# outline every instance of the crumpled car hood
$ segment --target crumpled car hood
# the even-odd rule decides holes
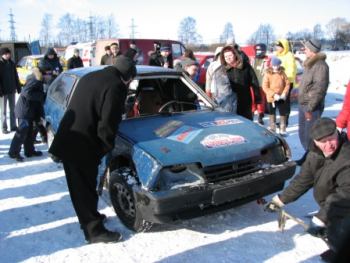
[[[145,151],[159,162],[162,166],[187,163],[200,163],[205,166],[232,162],[260,155],[261,150],[265,149],[273,145],[278,144],[278,139],[272,135],[264,128],[242,117],[230,113],[215,111],[200,111],[169,115],[160,115],[148,117],[130,119],[122,121],[119,127],[119,135]]]

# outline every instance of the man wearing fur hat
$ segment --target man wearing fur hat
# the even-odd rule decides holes
[[[312,141],[306,159],[301,168],[299,175],[295,176],[288,186],[282,193],[275,195],[265,208],[268,212],[273,212],[280,209],[286,204],[290,203],[296,200],[313,187],[313,195],[320,208],[318,212],[312,217],[309,227],[306,231],[313,236],[320,237],[326,241],[330,249],[320,255],[327,262],[334,262],[330,261],[342,246],[350,230],[350,144],[346,137],[345,133],[339,134],[335,121],[329,118],[324,117],[316,120],[310,131],[310,137]]]
[[[305,151],[307,152],[310,142],[310,130],[315,121],[320,118],[323,112],[325,104],[325,98],[329,83],[329,68],[326,62],[326,55],[320,51],[321,49],[321,43],[317,40],[314,39],[306,41],[305,46],[306,61],[304,63],[304,71],[300,85],[298,98],[299,106],[299,139]],[[297,161],[300,166],[305,159],[306,153],[301,159]]]
[[[9,133],[7,123],[7,105],[9,105],[10,125],[10,131],[16,131],[17,128],[15,115],[14,111],[15,105],[15,96],[16,90],[19,94],[21,91],[21,89],[17,72],[15,64],[11,59],[11,52],[9,48],[5,47],[0,48],[0,112],[0,116],[2,131],[5,134]]]
[[[116,132],[121,121],[129,84],[136,74],[136,69],[134,61],[130,58],[120,54],[116,59],[115,64],[85,75],[80,79],[75,89],[65,113],[61,121],[55,137],[49,150],[50,153],[62,160],[66,176],[70,196],[80,224],[85,236],[86,241],[90,243],[105,242],[116,242],[120,240],[121,236],[118,232],[113,232],[106,229],[103,224],[105,216],[99,213],[97,209],[98,204],[97,185],[98,166],[103,156],[113,149]]]

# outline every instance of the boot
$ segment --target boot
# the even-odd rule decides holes
[[[268,129],[273,132],[277,131],[276,130],[276,116],[274,115],[269,115],[269,125]]]
[[[264,125],[263,116],[264,118],[264,113],[259,113],[258,116],[258,123],[262,125]]]
[[[107,230],[104,226],[101,219],[97,219],[99,220],[93,221],[91,222],[86,225],[82,225],[81,227],[84,233],[86,241],[90,244],[95,243],[101,243],[99,242],[106,243],[117,242],[121,240],[122,237],[120,233]]]
[[[281,136],[287,136],[286,129],[286,121],[287,117],[285,116],[280,116],[280,127],[279,132]]]

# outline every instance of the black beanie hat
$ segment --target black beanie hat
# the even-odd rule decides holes
[[[3,54],[11,53],[10,49],[6,47],[2,47],[1,49],[0,47],[0,56],[5,55]]]
[[[316,120],[312,127],[311,126],[310,135],[311,139],[319,141],[321,139],[331,135],[335,132],[336,128],[336,124],[334,120],[331,119],[326,117],[323,117],[317,120]]]
[[[136,69],[135,62],[130,58],[123,55],[118,55],[120,56],[117,56],[115,64],[113,66],[120,72],[122,77],[124,81],[130,80],[130,78],[134,78],[136,75]]]

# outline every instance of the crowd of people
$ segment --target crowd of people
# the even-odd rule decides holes
[[[325,239],[330,249],[321,255],[325,261],[335,257],[337,251],[341,250],[347,233],[350,228],[350,144],[344,130],[350,128],[350,82],[348,84],[343,107],[336,120],[322,117],[329,80],[329,68],[326,62],[326,56],[321,50],[321,44],[318,40],[310,39],[304,43],[306,59],[298,96],[298,118],[299,138],[305,153],[301,159],[295,162],[302,168],[286,188],[266,205],[266,210],[271,212],[280,210],[287,204],[296,200],[310,188],[314,188],[314,197],[320,208],[319,212],[312,218],[308,233]],[[120,240],[120,233],[108,231],[103,225],[104,216],[97,211],[96,177],[98,165],[103,155],[113,148],[113,139],[122,114],[128,86],[136,74],[135,59],[137,53],[136,46],[131,46],[123,55],[117,42],[105,47],[105,52],[99,64],[112,66],[82,78],[63,118],[49,152],[62,159],[73,205],[87,241],[91,243],[100,242],[114,242]],[[296,70],[296,62],[286,39],[280,39],[275,44],[275,53],[267,57],[265,44],[255,44],[255,58],[248,58],[235,42],[216,49],[213,61],[207,69],[205,91],[217,104],[222,110],[253,120],[256,111],[258,115],[258,123],[264,126],[264,113],[269,115],[268,129],[286,137],[291,108],[290,95],[295,86]],[[0,48],[0,113],[2,133],[15,132],[8,153],[9,157],[19,161],[25,160],[20,154],[22,145],[27,158],[43,155],[41,151],[35,150],[34,143],[38,132],[45,138],[45,130],[40,121],[44,114],[43,105],[47,88],[63,70],[57,54],[53,48],[49,48],[37,67],[27,79],[26,84],[21,89],[15,65],[11,59],[11,51],[7,48]],[[173,59],[171,47],[155,42],[153,51],[149,53],[149,65],[175,69],[183,72],[196,82],[198,77],[199,66],[192,50],[187,49],[182,57]],[[84,66],[79,54],[79,49],[75,49],[73,55],[67,62],[68,70]],[[94,89],[102,89],[111,94],[102,100],[88,94],[95,94]],[[75,149],[84,147],[86,157],[75,153]],[[105,78],[113,79],[113,84],[101,86]],[[85,124],[73,122],[80,116],[85,120]],[[89,166],[79,165],[87,158],[91,161]],[[91,112],[96,108],[103,108],[103,112]],[[98,122],[90,116],[101,115]],[[16,91],[20,96],[15,104]],[[92,131],[86,127],[95,126]],[[90,146],[85,141],[93,141]],[[277,123],[277,110],[280,115]],[[79,132],[73,132],[72,127]],[[8,126],[7,115],[10,121]]]

